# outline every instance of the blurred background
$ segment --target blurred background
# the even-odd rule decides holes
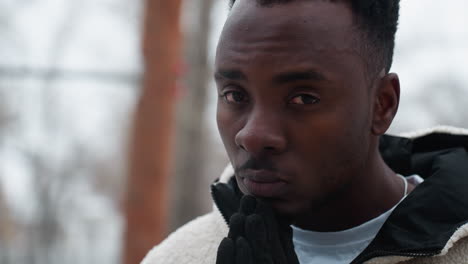
[[[215,123],[216,94],[211,74],[216,43],[227,13],[227,0],[0,0],[0,264],[84,264],[139,263],[146,252],[170,232],[194,217],[210,211],[212,206],[208,185],[222,172],[227,160]],[[464,0],[431,1],[423,0],[402,0],[400,26],[397,39],[393,71],[400,74],[402,90],[400,110],[390,132],[399,133],[441,124],[468,128],[468,92],[468,33],[466,29],[468,2]]]

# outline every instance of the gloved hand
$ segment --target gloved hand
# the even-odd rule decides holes
[[[228,236],[222,240],[218,249],[216,264],[299,264],[294,248],[292,240],[292,230],[289,224],[282,222],[276,217],[272,208],[265,203],[251,196],[243,196],[240,203],[239,211],[231,216],[229,224],[229,232]]]

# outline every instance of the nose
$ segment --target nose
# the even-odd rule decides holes
[[[239,130],[235,137],[235,142],[237,146],[255,156],[267,154],[267,153],[274,154],[279,154],[285,151],[287,146],[287,142],[281,122],[275,115],[270,114],[255,113],[250,116],[243,128]]]

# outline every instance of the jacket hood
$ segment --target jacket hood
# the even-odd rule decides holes
[[[371,259],[388,256],[396,256],[408,258],[441,255],[446,253],[455,242],[463,237],[468,236],[468,130],[449,127],[437,127],[432,129],[410,133],[400,136],[383,135],[380,140],[380,151],[385,162],[397,173],[404,175],[418,174],[426,180],[412,191],[397,207],[392,213],[374,239],[369,245],[352,263],[362,263]],[[212,195],[215,203],[227,223],[231,215],[237,211],[240,198],[242,194],[237,187],[232,167],[228,166],[219,179],[212,186]]]

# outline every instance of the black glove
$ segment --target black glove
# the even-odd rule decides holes
[[[290,226],[276,217],[272,208],[265,203],[251,196],[245,196],[241,199],[239,211],[230,217],[229,227],[230,227],[228,236],[222,240],[218,249],[216,264],[299,264],[294,248],[292,240],[292,230]]]

